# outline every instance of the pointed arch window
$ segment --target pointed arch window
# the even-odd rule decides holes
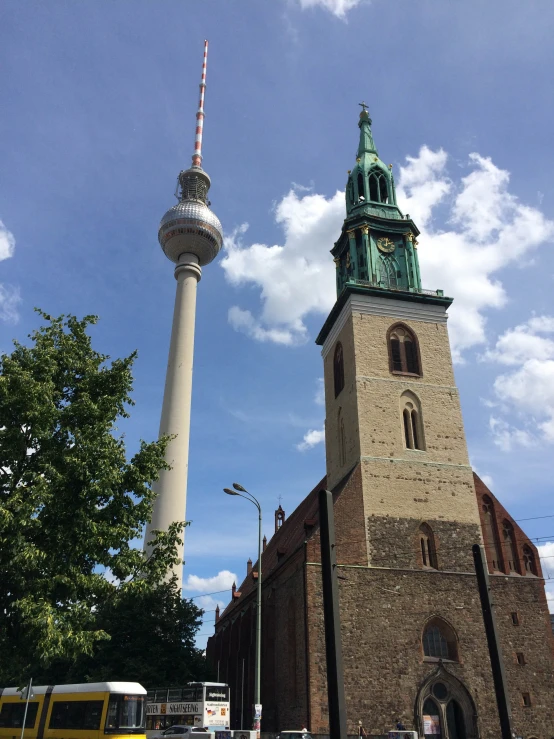
[[[396,259],[390,255],[380,255],[379,259],[381,284],[393,288],[398,287],[398,281],[401,276],[401,272],[399,269]]]
[[[391,373],[397,373],[421,376],[421,367],[418,342],[415,333],[403,324],[396,324],[389,329],[387,338],[389,350],[389,363]]]
[[[344,387],[344,360],[342,344],[337,341],[334,354],[333,369],[335,398],[338,396]]]
[[[402,425],[404,444],[407,449],[411,449],[425,451],[424,432],[420,405],[419,401],[415,395],[407,390],[401,397],[401,407]]]
[[[354,189],[352,180],[349,180],[348,187],[348,194],[350,203],[353,204],[354,202]]]
[[[445,621],[437,616],[428,621],[424,629],[422,638],[423,652],[425,657],[445,660],[458,661],[458,641],[455,633],[452,627]]]
[[[523,558],[522,556],[525,573],[526,574],[538,576],[535,557],[533,550],[528,545],[524,545],[522,550]]]
[[[505,559],[508,571],[511,572],[519,573],[519,565],[515,543],[515,535],[513,525],[507,519],[503,523],[503,530]]]
[[[358,175],[357,179],[358,193],[358,199],[365,200],[364,185],[364,178],[361,172],[359,172]]]
[[[342,409],[339,409],[338,418],[338,436],[339,458],[339,463],[341,467],[346,463],[346,445],[345,432],[344,419],[342,413]]]
[[[373,202],[388,203],[389,199],[388,183],[386,177],[380,172],[374,170],[368,174],[369,196],[369,200]]]
[[[492,500],[488,495],[484,495],[482,499],[482,505],[484,524],[484,535],[485,543],[488,547],[489,559],[493,570],[502,570],[502,564],[498,542],[497,528],[494,513],[494,505]]]
[[[422,523],[419,528],[419,539],[422,563],[425,568],[438,569],[435,541],[433,532],[430,526],[426,523]]]

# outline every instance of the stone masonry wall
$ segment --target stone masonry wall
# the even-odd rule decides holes
[[[468,690],[477,708],[479,736],[483,739],[498,739],[499,728],[489,660],[475,577],[469,574],[448,574],[430,571],[388,570],[345,566],[340,568],[340,603],[348,733],[354,734],[360,719],[370,734],[385,734],[401,718],[408,728],[422,731],[414,712],[419,685],[438,668],[437,660],[424,659],[421,638],[425,623],[431,616],[440,616],[449,622],[457,634],[459,646],[459,662],[444,662],[447,672],[461,680]],[[547,739],[554,735],[554,712],[552,708],[554,681],[552,670],[551,637],[547,634],[543,582],[536,578],[493,577],[493,591],[497,599],[499,621],[514,717],[514,728],[519,736]],[[310,664],[311,670],[311,729],[313,733],[328,734],[328,717],[320,566],[314,564],[308,568]],[[517,648],[525,653],[526,665],[518,665],[513,651]],[[520,627],[512,626],[510,613],[515,610],[521,615]],[[524,692],[531,692],[532,705],[524,708],[522,698]]]

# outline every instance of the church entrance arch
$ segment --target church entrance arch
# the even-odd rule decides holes
[[[438,668],[426,678],[417,695],[415,709],[415,724],[418,728],[419,736],[428,739],[478,739],[477,717],[475,705],[468,691],[460,680],[448,672],[441,662]]]

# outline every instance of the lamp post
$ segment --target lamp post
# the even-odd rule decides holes
[[[258,575],[257,579],[256,618],[256,652],[255,657],[256,661],[255,674],[255,697],[254,701],[256,706],[261,705],[261,694],[260,690],[261,674],[261,612],[262,590],[262,512],[260,504],[256,498],[241,485],[237,483],[233,483],[233,489],[228,488],[224,488],[224,492],[229,495],[242,497],[255,505],[258,510],[259,525],[258,548]],[[261,712],[258,718],[256,709],[255,708],[253,722],[253,729],[257,730],[259,738],[260,732]]]

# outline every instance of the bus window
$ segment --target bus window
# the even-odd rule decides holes
[[[111,695],[110,698],[106,722],[106,732],[110,733],[114,733],[122,729],[126,729],[128,733],[142,733],[144,722],[144,698],[141,696]]]
[[[23,718],[25,710],[25,702],[20,703],[3,703],[0,715],[0,727],[5,728],[22,728]],[[38,702],[29,702],[27,716],[25,722],[25,728],[34,728],[38,709]]]
[[[49,729],[94,730],[99,730],[103,706],[103,701],[53,701],[49,725]]]

